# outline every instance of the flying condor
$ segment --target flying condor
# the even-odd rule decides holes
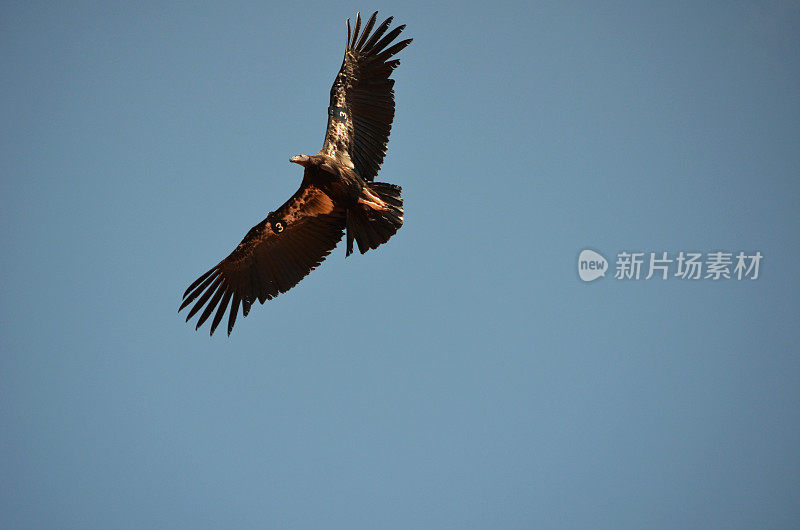
[[[394,56],[408,45],[412,39],[394,42],[406,26],[402,25],[389,31],[392,16],[376,26],[376,11],[363,26],[359,13],[351,32],[350,19],[347,20],[347,39],[343,62],[331,88],[326,135],[321,150],[315,155],[296,155],[289,160],[304,167],[303,179],[298,190],[280,207],[251,229],[232,253],[191,284],[185,292],[179,311],[193,303],[186,320],[200,312],[196,330],[214,313],[210,329],[211,336],[228,310],[227,332],[230,336],[240,308],[246,317],[254,301],[264,302],[290,289],[325,259],[346,232],[346,257],[352,253],[354,240],[362,254],[388,241],[403,224],[403,203],[400,186],[374,181],[384,159],[395,110],[392,72],[400,63]]]

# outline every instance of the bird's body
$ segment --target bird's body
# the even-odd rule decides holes
[[[297,192],[285,203],[252,229],[231,254],[197,280],[186,291],[179,311],[194,302],[186,321],[203,309],[196,327],[202,325],[216,309],[211,328],[212,335],[230,305],[228,320],[228,335],[233,328],[240,306],[245,317],[255,299],[263,302],[291,288],[323,261],[347,231],[347,256],[351,255],[354,241],[362,254],[385,243],[403,224],[403,205],[400,186],[374,181],[385,155],[394,112],[393,80],[389,77],[400,61],[391,58],[410,43],[411,38],[392,44],[405,26],[388,31],[392,18],[388,18],[374,30],[377,12],[369,18],[361,33],[361,18],[358,14],[353,32],[347,19],[347,45],[342,66],[331,88],[327,131],[322,149],[315,155],[296,155],[290,161],[304,166],[303,180]]]
[[[365,187],[366,183],[353,169],[340,164],[329,155],[319,154],[311,156],[305,155],[297,155],[290,160],[304,167],[303,183],[319,187],[337,203],[348,209],[355,206]]]

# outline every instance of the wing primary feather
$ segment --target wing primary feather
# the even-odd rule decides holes
[[[188,293],[194,289],[198,285],[203,282],[206,278],[216,270],[216,267],[214,267],[208,271],[196,280],[188,287],[184,293],[184,299],[188,294]]]
[[[227,285],[224,288],[224,294],[213,320],[211,326],[210,333],[212,337],[214,332],[221,320],[228,306],[228,304],[233,293]]]
[[[351,29],[350,20],[348,17],[346,22],[347,30],[347,35],[346,50],[350,48],[351,34]]]
[[[239,308],[240,301],[240,297],[238,293],[234,293],[233,300],[231,304],[231,308],[228,321],[227,333],[229,337],[234,326]]]
[[[187,322],[203,306],[222,282],[223,278],[220,276],[209,286],[205,292],[195,304],[190,311],[186,318]]]
[[[248,314],[252,305],[253,301],[252,299],[244,299],[242,303],[242,305],[243,317],[247,317]]]
[[[376,60],[385,61],[402,50],[411,43],[413,39],[406,39],[395,44],[389,48],[383,51],[378,55],[376,56]]]
[[[375,11],[371,16],[367,22],[361,35],[361,37],[355,47],[356,50],[361,50],[375,23],[378,11]]]
[[[197,296],[201,294],[208,285],[211,282],[217,277],[213,275],[206,278],[192,293],[185,297],[185,298],[179,309],[179,312],[194,300]],[[211,270],[214,272],[217,272],[216,268]]]
[[[379,26],[368,40],[364,45],[364,51],[368,53],[374,46],[377,41],[386,31],[390,25],[393,19],[394,18],[390,16]]]
[[[218,286],[212,299],[207,305],[205,309],[198,320],[196,326],[196,330],[206,321],[216,307],[226,290],[225,287],[225,283],[223,282]]]
[[[373,46],[374,50],[374,53],[378,53],[389,44],[403,31],[406,26],[402,25],[395,28],[391,31],[385,36],[377,43]]]
[[[350,49],[353,49],[353,44],[355,43],[359,36],[359,32],[361,24],[361,21],[360,12],[357,12],[356,20],[353,32],[353,35],[351,43]]]

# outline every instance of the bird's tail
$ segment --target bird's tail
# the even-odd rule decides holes
[[[358,203],[347,211],[347,257],[353,252],[353,240],[357,243],[359,251],[363,254],[370,249],[374,249],[386,242],[399,230],[403,223],[403,200],[401,196],[401,186],[378,182],[370,182],[365,185]]]

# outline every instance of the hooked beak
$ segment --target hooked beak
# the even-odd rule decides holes
[[[296,155],[296,156],[291,157],[290,162],[298,164],[304,166],[304,167],[308,165],[309,160],[309,156],[305,155]]]

